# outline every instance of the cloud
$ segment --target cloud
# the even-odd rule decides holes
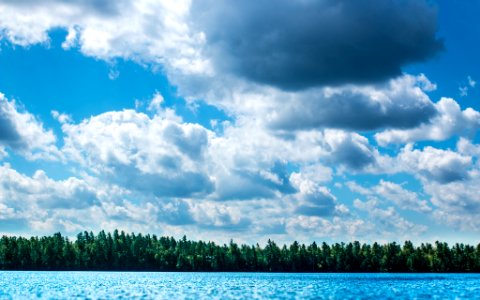
[[[403,170],[422,176],[427,180],[432,180],[441,183],[447,183],[469,179],[469,170],[472,165],[472,158],[469,156],[462,155],[456,152],[449,150],[438,149],[430,146],[425,147],[421,150],[413,149],[413,145],[409,144],[402,149],[397,158],[399,164]]]
[[[471,88],[474,88],[476,86],[477,82],[473,79],[472,78],[471,76],[467,76],[468,84]]]
[[[329,156],[329,151],[335,151],[337,146],[342,146],[341,136],[338,143],[331,137],[332,145],[325,145],[322,134],[305,132],[300,134],[292,141],[277,137],[253,122],[224,125],[222,133],[212,132],[198,124],[184,123],[172,110],[159,108],[153,116],[132,110],[113,111],[94,116],[79,123],[63,123],[64,142],[63,153],[70,161],[79,163],[84,170],[109,182],[142,193],[151,193],[158,197],[205,198],[219,200],[228,200],[271,199],[297,192],[289,178],[290,173],[288,162],[317,166],[308,172],[321,171],[327,173],[315,175],[318,179],[327,180],[331,177],[331,170],[317,163],[322,157]],[[354,136],[352,148],[356,147],[356,141],[362,138]],[[278,151],[279,147],[286,151]]]
[[[249,216],[243,215],[240,209],[232,205],[226,205],[222,203],[214,202],[203,202],[199,203],[195,203],[192,209],[192,213],[200,229],[214,230],[216,231],[221,230],[230,232],[239,231],[244,231],[249,229],[252,223],[252,221]]]
[[[318,182],[313,181],[310,177],[308,173],[295,172],[290,176],[291,180],[298,190],[296,197],[299,202],[294,212],[301,215],[310,216],[329,217],[334,215],[337,204],[336,201],[336,197],[326,188],[318,184]]]
[[[159,221],[174,225],[184,225],[193,224],[197,221],[193,220],[192,209],[189,204],[185,201],[180,199],[172,199],[166,203],[161,206],[159,217]]]
[[[436,149],[431,147],[426,147],[422,151],[409,149],[407,156],[415,156],[411,163],[418,166],[418,170],[411,170],[415,174],[419,174],[424,193],[430,196],[430,201],[433,205],[433,209],[432,214],[439,224],[450,226],[457,230],[478,232],[480,225],[478,214],[480,211],[480,199],[479,194],[476,188],[480,183],[480,165],[478,159],[480,152],[480,145],[474,143],[464,138],[460,138],[457,144],[457,151]],[[409,164],[404,161],[402,164]]]
[[[427,229],[427,227],[423,225],[413,223],[400,216],[393,207],[383,208],[379,208],[377,200],[360,201],[359,199],[355,199],[353,205],[358,210],[366,212],[374,222],[377,232],[375,235],[384,237],[389,236],[398,238],[401,237],[412,239],[412,236],[417,236],[424,233]]]
[[[121,195],[125,198],[121,201],[114,201],[104,200],[102,204],[107,215],[103,219],[112,219],[118,222],[133,222],[148,227],[152,227],[156,224],[164,225],[183,226],[195,224],[196,222],[193,218],[193,213],[191,205],[186,201],[181,199],[169,198],[160,199],[153,197],[147,197],[139,193],[134,193],[129,197],[135,199],[134,201],[126,200],[125,194]]]
[[[208,61],[202,58],[199,51],[202,44],[202,35],[191,31],[188,24],[189,1],[155,1],[143,0],[134,2],[123,0],[113,2],[100,0],[78,1],[50,0],[41,2],[29,0],[20,1],[0,1],[0,13],[3,17],[0,23],[0,36],[14,44],[24,46],[49,42],[48,32],[53,29],[63,28],[69,31],[63,45],[66,50],[77,46],[83,54],[111,62],[117,58],[121,58],[135,61],[144,65],[154,65],[163,69],[174,70],[189,74],[208,72]]]
[[[251,170],[240,168],[228,170],[229,175],[216,174],[218,175],[216,183],[216,197],[220,200],[236,200],[262,198],[274,198],[279,195],[292,193],[295,191],[291,185],[286,171],[282,165],[274,162],[270,169],[265,170],[261,169]]]
[[[469,96],[468,95],[469,89],[474,89],[477,83],[471,76],[467,76],[467,81],[465,85],[462,85],[458,87],[459,93],[461,97]]]
[[[372,187],[368,188],[363,187],[352,181],[348,182],[347,183],[348,188],[352,191],[368,197],[374,199],[377,197],[393,203],[398,207],[404,210],[409,210],[423,212],[429,212],[432,210],[427,201],[419,199],[418,195],[417,193],[406,189],[397,183],[386,181],[382,179],[378,184]]]
[[[71,116],[67,114],[61,113],[55,110],[52,110],[51,113],[52,117],[62,124],[71,122],[72,121],[72,117]]]
[[[32,206],[42,209],[83,209],[100,204],[95,190],[90,187],[84,180],[73,177],[57,181],[50,178],[41,170],[36,171],[31,177],[20,173],[13,169],[7,163],[0,167],[0,202],[7,206],[11,209],[17,211],[29,210]]]
[[[207,145],[209,132],[204,128],[195,124],[183,123],[178,119],[169,119],[163,116],[156,115],[151,118],[145,114],[130,110],[109,112],[91,117],[78,124],[63,124],[65,146],[63,150],[71,159],[94,171],[97,175],[111,182],[128,188],[153,194],[160,197],[188,197],[208,194],[212,191],[213,185],[204,164],[205,149]]]
[[[468,95],[468,87],[466,86],[460,86],[459,89],[459,93],[461,97],[469,96]]]
[[[427,122],[436,115],[436,108],[424,91],[430,89],[433,84],[423,75],[414,76],[405,75],[397,79],[391,80],[385,84],[374,86],[354,86],[350,85],[334,88],[312,89],[302,93],[290,94],[279,101],[278,105],[274,106],[267,116],[268,124],[272,129],[281,130],[296,130],[318,128],[336,128],[352,130],[375,130],[383,128],[411,128]]]
[[[164,102],[164,98],[161,94],[157,92],[152,99],[149,104],[147,108],[147,110],[155,112],[160,111],[161,111],[161,107]]]
[[[427,212],[431,211],[427,201],[419,199],[417,193],[404,189],[401,185],[391,182],[381,180],[380,182],[374,189],[377,195],[396,204],[399,208],[406,210],[410,210],[423,212]]]
[[[352,170],[356,170],[358,171],[364,169],[370,165],[375,164],[378,152],[369,145],[368,139],[360,135],[359,134],[336,130],[326,130],[324,135],[327,151],[328,149],[330,155],[325,159],[334,165],[342,165]]]
[[[447,224],[458,230],[479,232],[480,222],[478,215],[480,212],[480,196],[476,188],[480,183],[479,169],[478,167],[471,177],[462,181],[455,181],[447,183],[443,183],[424,181],[423,185],[425,192],[431,195],[431,202],[436,208],[434,212],[434,216],[439,224]]]
[[[226,124],[222,135],[215,135],[210,142],[208,150],[210,159],[209,164],[211,168],[210,172],[215,178],[215,198],[219,200],[274,198],[284,194],[290,194],[295,192],[288,176],[286,161],[299,159],[302,155],[297,147],[291,142],[287,143],[281,139],[273,136],[253,122],[241,124]],[[283,147],[283,152],[277,151],[278,147]]]
[[[274,5],[269,1],[242,1],[233,3],[226,1],[196,0],[192,6],[193,24],[205,33],[207,42],[206,52],[212,59],[216,68],[224,72],[229,72],[252,81],[275,86],[284,89],[294,90],[321,85],[334,85],[348,83],[362,83],[380,81],[400,75],[402,66],[409,63],[423,61],[430,58],[443,49],[443,43],[436,38],[436,9],[424,1],[291,1],[277,1]]]
[[[454,100],[450,98],[441,98],[435,105],[437,114],[429,123],[425,123],[415,128],[402,130],[403,129],[392,129],[381,132],[375,134],[375,138],[378,143],[383,146],[390,144],[399,144],[425,140],[442,141],[454,136],[472,136],[477,132],[480,126],[480,112],[470,108],[462,110],[459,104]]]
[[[0,93],[0,153],[6,153],[4,147],[10,148],[31,160],[38,159],[45,159],[54,160],[59,158],[59,152],[56,146],[56,138],[51,130],[46,130],[41,122],[29,112],[20,109],[17,103],[13,100],[8,100],[4,95]]]
[[[474,218],[478,200],[471,186],[478,186],[477,166],[478,146],[465,139],[474,135],[480,123],[479,113],[470,108],[464,110],[452,99],[443,98],[435,104],[427,95],[437,87],[424,75],[413,76],[401,73],[404,65],[429,59],[442,49],[442,42],[436,38],[435,8],[424,1],[403,0],[373,1],[278,1],[272,11],[270,2],[227,2],[191,1],[79,1],[49,0],[40,2],[31,0],[0,1],[0,38],[20,46],[49,42],[48,31],[62,27],[67,33],[62,48],[112,63],[112,79],[119,75],[114,65],[116,59],[130,60],[164,74],[189,106],[199,99],[224,111],[228,120],[215,122],[215,131],[184,121],[173,110],[167,108],[162,95],[156,93],[150,102],[138,102],[135,110],[108,111],[76,123],[68,114],[51,111],[62,127],[64,146],[59,153],[53,132],[45,128],[36,117],[2,95],[0,105],[0,160],[15,152],[30,158],[59,158],[79,176],[58,180],[48,177],[43,170],[28,176],[3,165],[0,183],[0,222],[9,226],[29,226],[44,231],[65,230],[69,232],[95,228],[137,230],[182,235],[186,232],[217,239],[227,235],[251,238],[269,233],[289,237],[372,237],[385,236],[396,238],[423,232],[425,228],[406,220],[402,209],[428,213],[464,228],[477,229],[480,225]],[[333,180],[352,180],[349,175],[402,173],[414,174],[432,200],[398,183],[383,180],[368,189],[357,184],[354,188],[368,198],[366,202],[344,203],[339,194],[325,186]],[[374,133],[379,146],[409,143],[421,140],[443,140],[462,135],[456,151],[426,147],[415,149],[412,145],[391,149],[377,148],[372,141]],[[388,202],[400,210],[379,206]],[[475,85],[469,77],[469,89]]]

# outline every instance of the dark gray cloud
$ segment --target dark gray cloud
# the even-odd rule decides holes
[[[399,75],[403,66],[409,63],[427,60],[443,49],[443,42],[436,37],[437,25],[436,9],[426,1],[421,0],[279,0],[274,2],[266,0],[244,1],[209,0],[194,0],[192,7],[192,13],[194,26],[205,32],[207,40],[207,52],[213,60],[217,69],[229,72],[256,82],[268,84],[284,89],[293,90],[322,85],[334,85],[346,83],[363,83],[380,81]]]
[[[312,92],[302,94],[299,98],[278,107],[268,125],[271,129],[290,130],[297,130],[319,128],[333,128],[353,130],[374,130],[382,128],[412,128],[427,122],[433,117],[437,115],[437,110],[432,102],[426,99],[419,99],[405,92],[393,97],[384,97],[388,100],[381,101],[366,93],[360,93],[353,90],[345,89],[327,97],[322,92],[318,93]]]

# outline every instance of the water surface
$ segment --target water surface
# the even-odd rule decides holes
[[[171,273],[97,272],[6,272],[0,272],[0,299],[85,299],[128,299],[132,298],[151,299],[309,299],[474,299],[480,299],[480,274],[315,274],[255,273]]]

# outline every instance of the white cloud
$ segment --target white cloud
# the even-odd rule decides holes
[[[159,93],[157,91],[153,97],[148,106],[147,109],[154,112],[161,111],[161,107],[164,102],[164,100],[163,96]]]
[[[363,202],[358,199],[355,199],[353,205],[358,210],[366,212],[372,220],[376,226],[377,233],[374,235],[385,237],[412,239],[412,236],[418,236],[424,233],[427,229],[427,227],[423,225],[413,223],[407,220],[398,214],[396,210],[392,207],[385,208],[385,209],[378,207],[378,202],[374,199]]]
[[[390,144],[398,144],[425,140],[442,141],[456,135],[467,136],[475,134],[478,130],[480,126],[480,113],[471,108],[462,110],[458,103],[454,100],[450,98],[443,98],[435,104],[438,115],[432,119],[430,123],[423,124],[415,128],[406,130],[396,129],[388,130],[375,134],[375,138],[378,143],[383,146]]]
[[[373,188],[377,195],[387,200],[392,202],[402,209],[407,210],[419,211],[424,212],[428,212],[432,210],[427,201],[419,199],[417,193],[404,189],[401,185],[391,182],[381,180],[379,184]]]
[[[64,139],[65,143],[63,151],[71,160],[76,161],[91,170],[100,177],[128,188],[165,197],[172,196],[187,197],[195,195],[204,195],[210,193],[213,186],[204,161],[210,133],[204,128],[195,124],[181,123],[177,117],[168,118],[164,116],[156,115],[151,118],[145,114],[130,110],[123,110],[104,113],[85,120],[78,124],[63,124],[62,129],[65,135]]]
[[[8,100],[4,95],[0,93],[0,153],[5,155],[5,147],[9,148],[31,160],[40,159],[54,160],[59,158],[60,154],[56,146],[56,138],[51,130],[46,130],[41,122],[34,116],[30,113],[20,108],[18,104],[13,100]]]
[[[72,117],[70,115],[63,113],[61,113],[55,110],[52,110],[51,113],[52,117],[62,124],[71,122],[72,121]]]
[[[478,233],[480,229],[480,220],[478,216],[480,212],[480,195],[476,188],[480,183],[480,173],[477,169],[470,179],[463,181],[456,181],[445,184],[441,184],[437,182],[423,182],[425,192],[431,195],[431,202],[435,205],[434,216],[440,224],[446,224],[460,230],[477,232]]]
[[[181,232],[180,226],[190,226],[191,232],[247,230],[305,236],[339,237],[343,235],[351,237],[365,236],[383,230],[392,237],[423,232],[425,228],[407,221],[392,208],[381,208],[369,198],[380,198],[391,202],[401,209],[427,212],[431,210],[429,203],[397,183],[382,180],[370,190],[354,183],[347,184],[351,189],[368,197],[368,202],[355,201],[354,206],[368,215],[368,220],[355,219],[347,206],[323,185],[337,175],[408,172],[420,178],[436,209],[433,213],[438,216],[451,216],[452,222],[461,222],[461,214],[465,212],[469,229],[478,225],[466,208],[476,211],[478,198],[467,183],[477,184],[474,156],[478,156],[478,147],[464,139],[459,140],[458,152],[428,147],[418,150],[409,145],[401,149],[398,157],[384,155],[369,142],[370,133],[383,129],[374,136],[379,145],[402,144],[423,140],[441,141],[457,135],[472,136],[480,126],[480,113],[470,108],[463,109],[452,99],[444,98],[433,104],[427,93],[437,88],[423,73],[417,76],[405,74],[382,83],[366,85],[350,84],[292,92],[253,83],[215,69],[203,52],[208,37],[190,26],[189,13],[191,1],[101,1],[21,0],[0,2],[0,37],[16,45],[49,44],[49,30],[61,28],[69,31],[61,46],[66,50],[78,50],[85,55],[107,61],[113,66],[109,75],[112,80],[120,76],[115,67],[115,59],[128,59],[155,70],[161,70],[189,103],[201,99],[225,111],[234,121],[211,122],[222,130],[213,132],[197,124],[185,123],[173,110],[165,108],[163,96],[157,92],[149,103],[136,102],[136,108],[146,107],[150,114],[133,110],[111,111],[74,123],[69,115],[53,111],[51,115],[61,123],[65,143],[60,154],[53,132],[44,128],[37,118],[0,94],[0,159],[5,158],[11,149],[31,159],[65,157],[66,163],[77,164],[81,173],[98,177],[92,181],[75,178],[55,181],[40,170],[32,176],[23,175],[4,165],[2,169],[4,189],[0,195],[0,218],[29,218],[29,224],[48,231],[60,227],[72,232],[89,225],[100,227]],[[18,202],[19,197],[41,209],[41,216],[35,217]],[[469,76],[467,85],[472,89],[476,83]]]
[[[469,156],[465,156],[453,151],[434,148],[430,146],[423,148],[423,150],[413,149],[413,145],[410,144],[403,148],[397,158],[400,168],[415,175],[419,175],[428,180],[433,180],[442,183],[446,183],[465,180],[469,178],[469,170],[472,166],[472,158]]]
[[[376,159],[379,154],[374,148],[370,146],[368,139],[356,133],[337,130],[325,130],[324,135],[325,143],[325,147],[328,151],[330,155],[325,158],[333,164],[338,164],[346,167],[351,170],[355,170],[357,171],[365,169],[370,166],[376,164]]]
[[[116,1],[108,4],[94,1],[66,1],[52,0],[40,3],[30,0],[10,2],[0,4],[0,12],[5,16],[0,23],[4,37],[15,44],[24,45],[48,42],[48,31],[54,28],[64,28],[69,31],[62,46],[67,49],[78,46],[83,54],[111,62],[118,58],[129,59],[165,72],[173,84],[178,86],[179,93],[190,101],[202,99],[236,115],[245,114],[263,118],[273,128],[289,130],[324,127],[363,130],[383,128],[411,128],[429,120],[434,115],[434,108],[425,91],[432,91],[437,87],[422,74],[416,76],[404,75],[385,84],[367,86],[357,85],[346,85],[334,88],[316,89],[299,93],[283,92],[278,89],[252,83],[214,69],[211,62],[204,52],[208,36],[192,23],[190,12],[192,3],[188,0],[176,1]]]
[[[421,200],[417,193],[406,189],[399,184],[392,182],[386,181],[382,179],[377,185],[367,188],[360,185],[353,181],[347,182],[347,185],[350,190],[361,195],[366,196],[370,199],[374,200],[378,198],[385,200],[394,204],[402,210],[409,210],[423,212],[430,212],[432,209],[426,200]]]
[[[465,138],[460,138],[457,143],[457,152],[462,155],[468,156],[472,156],[480,157],[480,145],[472,143],[473,142]]]
[[[329,238],[344,241],[348,239],[353,240],[357,240],[368,237],[370,235],[375,231],[375,226],[373,223],[360,219],[344,219],[339,217],[335,217],[331,220],[326,219],[314,216],[308,216],[298,215],[288,219],[286,226],[287,229],[290,234],[295,237],[295,240],[311,240]]]
[[[316,178],[310,178],[309,173],[294,173],[290,177],[292,182],[299,192],[295,195],[298,201],[295,211],[296,214],[310,216],[331,217],[336,213],[337,201],[336,197],[331,192],[329,189],[318,184],[318,182],[312,181]]]
[[[473,88],[475,87],[477,82],[474,80],[473,80],[471,76],[468,76],[467,78],[469,86]]]
[[[70,208],[79,209],[85,208],[99,204],[96,193],[84,180],[72,177],[64,180],[57,181],[50,178],[41,170],[36,171],[31,177],[22,174],[13,169],[8,164],[4,164],[0,169],[0,201],[16,209],[28,209],[32,204],[45,209],[62,208],[66,209]]]
[[[160,64],[169,69],[176,70],[188,74],[209,72],[209,62],[201,57],[199,50],[204,38],[200,33],[191,32],[186,19],[189,12],[190,0],[176,1],[117,1],[113,2],[97,1],[68,1],[52,0],[39,2],[35,1],[21,1],[0,2],[0,13],[3,17],[0,21],[1,35],[12,43],[23,46],[49,42],[48,32],[55,28],[63,28],[68,30],[68,35],[62,45],[66,50],[78,46],[81,52],[86,55],[109,61],[119,58],[128,59],[147,64]]]
[[[62,180],[55,180],[48,177],[44,171],[38,170],[31,176],[20,173],[12,168],[9,164],[3,164],[0,168],[0,216],[3,226],[2,231],[17,233],[26,232],[30,234],[39,233],[50,233],[57,231],[77,232],[81,228],[97,228],[98,224],[103,218],[100,196],[97,189],[93,189],[99,185],[73,176]],[[7,223],[12,224],[13,228],[5,227]]]

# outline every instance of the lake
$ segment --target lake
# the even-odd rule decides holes
[[[97,299],[128,299],[132,298],[157,299],[258,299],[373,299],[377,298],[408,299],[480,299],[480,274],[299,274],[273,273],[174,273],[96,272],[22,272],[0,271],[0,299],[23,299],[27,298],[60,299],[82,298]]]

